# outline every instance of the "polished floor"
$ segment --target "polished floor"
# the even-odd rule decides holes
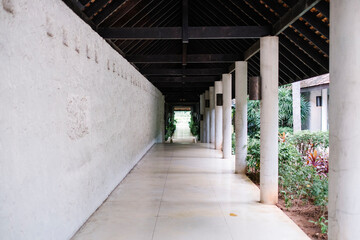
[[[152,240],[233,240],[237,239],[248,240],[282,239],[286,240],[309,239],[296,224],[291,221],[284,213],[275,206],[264,205],[259,203],[259,189],[245,176],[233,174],[234,160],[227,160],[221,159],[221,152],[210,148],[209,144],[175,144],[157,144],[149,151],[139,163],[118,186],[104,203],[89,219],[86,223],[74,237],[73,240]]]

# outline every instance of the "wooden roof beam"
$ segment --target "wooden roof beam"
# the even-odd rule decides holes
[[[229,63],[240,60],[243,58],[241,55],[229,54],[192,54],[186,56],[186,62],[189,63]],[[150,64],[159,63],[182,63],[183,61],[183,56],[181,55],[127,55],[126,58],[129,62],[136,63],[152,63]]]
[[[188,39],[234,39],[255,38],[259,38],[263,36],[269,35],[271,32],[271,28],[267,26],[229,26],[211,27],[206,26],[202,27],[189,27],[189,33]],[[140,40],[153,39],[151,40],[159,39],[164,40],[175,39],[182,40],[182,27],[163,27],[143,28],[140,27],[136,28],[99,28],[98,32],[103,38],[107,39],[120,40],[118,39],[127,40]]]
[[[206,69],[208,68],[200,69],[176,69],[156,68],[150,68],[146,69],[140,69],[140,72],[144,75],[173,76],[202,76],[200,75],[208,76],[221,75],[219,74],[227,73],[229,71],[227,69],[217,68],[212,68]]]
[[[202,83],[200,82],[212,83],[212,82],[220,80],[220,77],[218,76],[193,76],[187,77],[175,76],[165,77],[149,76],[148,79],[150,82],[155,83],[189,83]]]

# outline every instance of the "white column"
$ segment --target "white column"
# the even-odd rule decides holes
[[[218,106],[217,98],[217,94],[222,94],[222,81],[215,81],[215,147],[217,150],[221,150],[222,149],[223,129],[223,121],[222,106]]]
[[[268,36],[260,39],[260,64],[261,86],[261,96],[262,94],[260,119],[261,123],[260,138],[260,199],[262,203],[269,204],[276,204],[278,201],[278,36]]]
[[[327,131],[328,129],[328,90],[326,89],[322,89],[322,107],[321,111],[322,117],[322,131]]]
[[[215,142],[215,97],[214,88],[212,85],[209,89],[210,107],[210,142],[213,143]]]
[[[247,142],[247,61],[241,61],[235,62],[235,94],[236,102],[235,125],[235,131],[236,141],[235,152],[236,156],[235,165],[235,172],[244,174],[246,171]]]
[[[222,75],[223,83],[223,158],[227,159],[231,157],[232,143],[232,127],[231,116],[232,112],[231,105],[231,82],[232,84],[231,78],[231,74],[224,74]]]
[[[329,201],[329,240],[347,240],[360,239],[360,190],[359,186],[360,178],[360,163],[359,159],[360,153],[360,127],[359,123],[360,115],[360,62],[359,58],[360,54],[360,32],[357,27],[359,22],[360,0],[330,0],[330,12],[331,16],[330,21],[330,51],[331,55],[330,60],[330,114],[329,118],[330,122],[329,127],[330,138]]]
[[[204,94],[201,94],[200,97],[200,113],[201,117],[200,124],[200,140],[201,142],[205,142],[204,139],[205,139],[204,136],[205,131],[204,130],[204,119],[205,105],[205,101]]]
[[[205,115],[204,122],[205,128],[204,126],[205,132],[205,142],[208,143],[210,142],[210,117],[209,106],[206,105],[209,100],[209,90],[206,90],[205,93]]]
[[[300,82],[295,82],[293,83],[292,84],[292,91],[293,109],[293,131],[294,133],[300,131],[301,131],[301,101],[300,86]]]

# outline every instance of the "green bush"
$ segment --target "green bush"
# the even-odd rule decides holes
[[[284,197],[285,201],[288,200],[288,205],[291,205],[291,199],[313,200],[316,205],[327,206],[328,194],[328,182],[327,178],[323,178],[319,175],[314,167],[306,165],[300,154],[294,146],[288,143],[279,143],[279,185],[281,190],[280,192]]]
[[[291,199],[300,199],[306,201],[312,201],[317,205],[326,206],[328,199],[328,182],[327,178],[322,177],[319,175],[314,167],[306,165],[303,159],[295,146],[288,142],[279,142],[279,180],[280,194],[284,197],[286,205],[289,207],[292,203]],[[247,172],[253,174],[260,174],[260,140],[257,138],[249,138],[248,141],[247,166]]]
[[[166,127],[165,141],[169,140],[168,139],[172,137],[176,129],[176,120],[174,119],[174,115],[172,114],[168,117]]]
[[[324,149],[329,147],[329,132],[317,131],[319,132],[311,132],[307,130],[303,130],[305,131],[300,131],[295,133],[295,134],[288,136],[287,140],[297,148],[300,153],[304,156],[306,155],[306,152],[310,146],[314,148],[318,148],[319,147]]]
[[[248,129],[248,136],[253,137],[260,131],[260,101],[256,100],[248,100],[247,103],[247,109]]]
[[[232,155],[235,155],[235,146],[236,148],[235,144],[236,145],[235,133],[232,133]]]
[[[200,121],[198,121],[196,117],[195,118],[193,114],[191,114],[191,118],[189,124],[189,126],[191,133],[193,136],[198,138],[199,136],[199,131],[200,131],[199,127]]]
[[[252,173],[256,174],[260,172],[260,139],[258,138],[248,138],[247,153],[246,162],[247,160],[247,169],[248,173]]]

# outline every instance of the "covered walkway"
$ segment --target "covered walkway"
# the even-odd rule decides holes
[[[100,239],[104,240],[117,239],[160,239],[173,240],[180,239],[213,240],[242,239],[270,239],[285,240],[308,239],[304,232],[280,210],[276,206],[259,204],[260,196],[259,190],[246,176],[233,174],[234,170],[234,160],[222,159],[222,152],[210,148],[211,144],[157,144],[152,148],[112,193],[104,203],[88,220],[75,236],[73,240],[83,240]]]

